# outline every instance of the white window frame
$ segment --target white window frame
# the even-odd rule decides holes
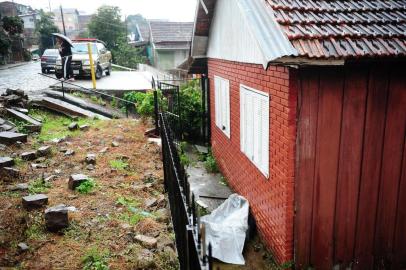
[[[214,76],[215,106],[215,124],[229,139],[231,134],[230,119],[230,85],[229,80],[223,78],[218,76]]]
[[[270,120],[269,116],[270,106],[269,107],[270,101],[269,94],[257,90],[242,84],[240,84],[240,144],[241,150],[247,157],[259,170],[266,178],[269,178],[269,137],[270,131],[269,124]]]

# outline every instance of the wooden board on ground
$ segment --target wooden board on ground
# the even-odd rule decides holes
[[[19,141],[22,142],[27,142],[27,134],[18,133],[14,132],[0,132],[0,142],[1,144],[10,145],[15,143]]]
[[[36,120],[25,114],[13,109],[7,109],[7,111],[8,115],[28,123],[25,127],[30,131],[33,132],[40,132],[41,130],[42,124]]]
[[[109,118],[99,114],[94,113],[90,111],[83,109],[79,107],[60,100],[48,97],[44,97],[37,103],[40,105],[51,110],[64,114],[71,117],[77,116],[80,117],[97,118],[103,120],[108,120]]]
[[[65,101],[76,106],[78,106],[82,108],[105,116],[111,118],[124,118],[126,117],[122,113],[117,111],[111,110],[102,106],[89,102],[86,101],[80,98],[67,94],[63,95],[63,93],[57,91],[49,90],[44,91],[44,92],[47,96]]]

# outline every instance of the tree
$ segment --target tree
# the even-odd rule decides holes
[[[128,31],[130,32],[137,33],[137,24],[140,25],[148,25],[148,23],[146,19],[140,14],[135,14],[137,15],[131,15],[127,16],[127,23]]]
[[[53,33],[57,33],[60,31],[59,30],[55,24],[54,25],[52,13],[47,13],[41,10],[40,13],[40,18],[41,19],[36,22],[36,33],[38,34],[39,42],[39,46],[40,54],[41,54],[46,50],[44,49],[50,48],[54,46],[54,42],[53,38],[51,34]]]
[[[99,39],[105,42],[108,49],[113,50],[117,45],[117,43],[121,37],[125,36],[125,26],[121,19],[120,9],[117,7],[104,5],[98,8],[97,12],[92,18],[88,26],[91,36],[95,38]]]
[[[0,29],[0,55],[7,55],[9,53],[9,49],[11,45],[11,41],[8,35],[5,33],[3,29]]]
[[[17,16],[7,16],[2,19],[3,25],[4,30],[6,30],[10,36],[14,36],[14,35],[23,33],[24,25],[24,23],[22,19]]]
[[[117,45],[113,51],[113,55],[114,63],[123,66],[130,68],[136,69],[138,63],[144,63],[146,59],[142,54],[142,49],[135,48],[128,44],[128,43],[125,37],[122,37],[118,39]]]

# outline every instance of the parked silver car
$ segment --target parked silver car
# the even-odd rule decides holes
[[[42,73],[50,73],[51,70],[55,70],[56,60],[57,60],[59,56],[59,52],[58,49],[46,49],[41,57],[41,67]]]

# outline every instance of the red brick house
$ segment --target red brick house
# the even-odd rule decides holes
[[[279,262],[294,261],[297,269],[312,267],[316,269],[373,269],[404,269],[406,265],[406,151],[405,137],[406,117],[406,0],[301,1],[287,0],[198,0],[191,52],[192,62],[189,72],[207,74],[210,82],[211,140],[213,152],[224,175],[233,189],[248,199],[260,233]]]

